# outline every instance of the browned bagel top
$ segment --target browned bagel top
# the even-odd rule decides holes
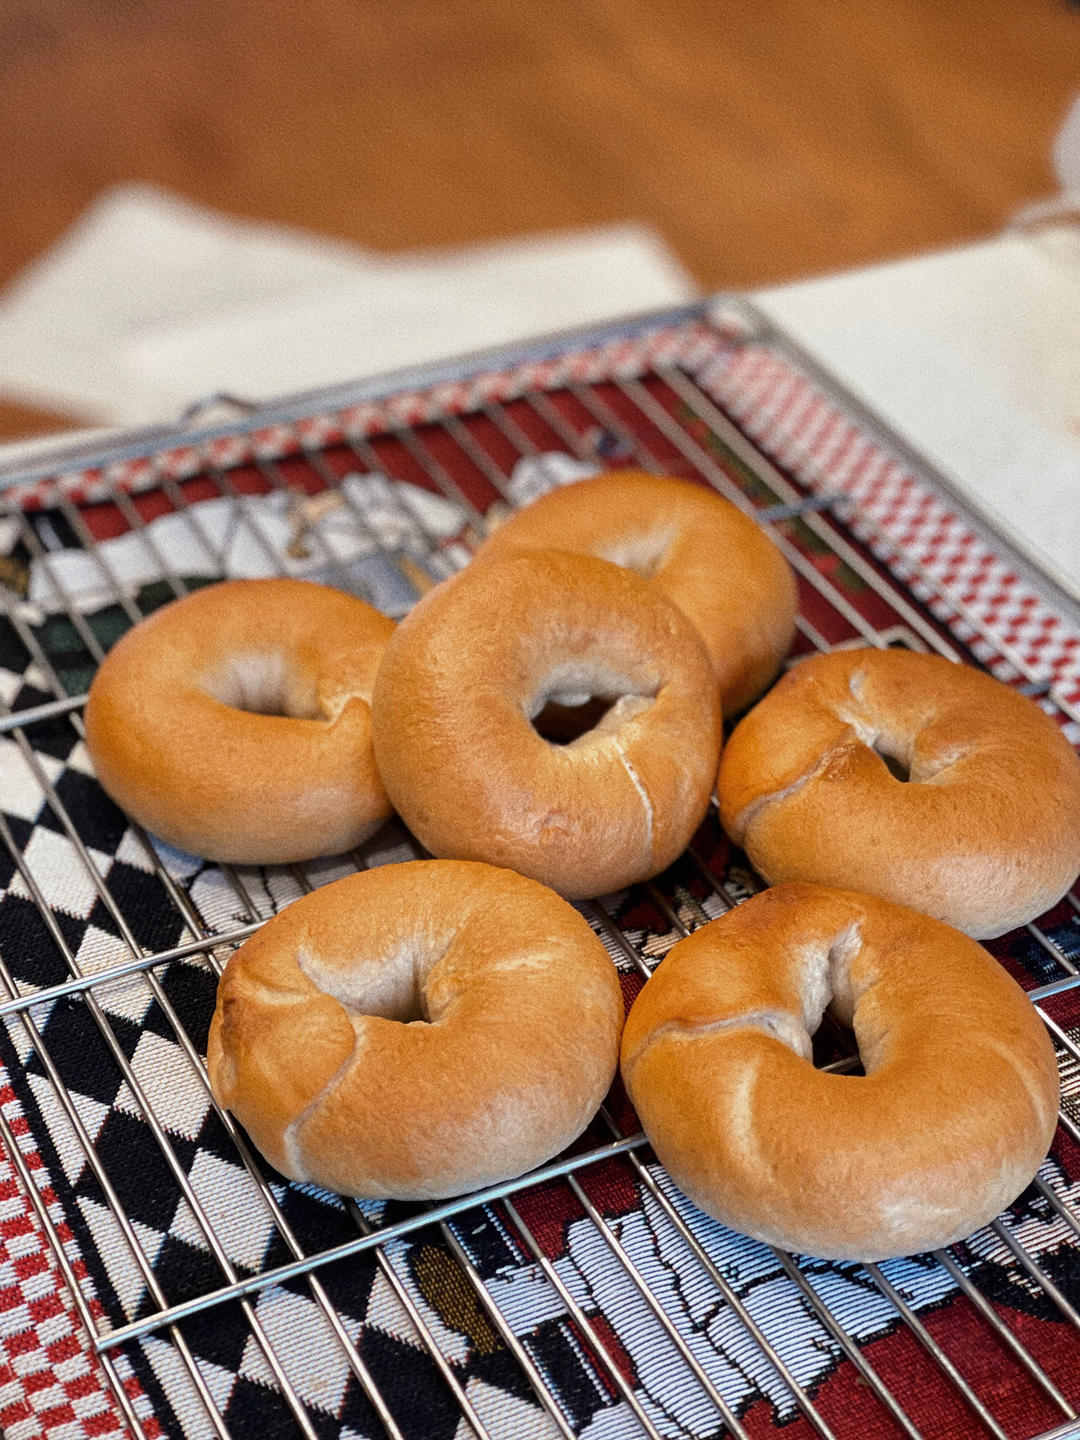
[[[623,1011],[615,967],[584,919],[550,890],[511,872],[468,862],[430,861],[385,866],[334,882],[286,908],[233,956],[220,984],[207,1061],[215,1095],[242,1120],[265,1155],[287,1174],[349,1193],[419,1198],[451,1194],[514,1175],[551,1157],[583,1128],[601,1101],[614,1072]]]
[[[764,530],[734,505],[710,488],[693,482],[622,469],[554,489],[508,517],[479,548],[475,558],[481,561],[505,555],[513,548],[556,548],[605,559],[649,579],[690,619],[702,635],[717,672],[725,715],[738,714],[762,691],[775,674],[793,639],[797,595],[792,571]]]
[[[571,897],[601,894],[661,869],[678,855],[707,807],[721,736],[718,688],[701,639],[678,609],[638,576],[590,556],[522,551],[464,571],[429,592],[403,621],[386,652],[373,697],[373,737],[380,771],[395,807],[423,844],[435,854],[485,860],[527,873]],[[573,701],[600,695],[610,706],[601,721],[567,745],[552,744],[532,724],[549,700]]]
[[[86,710],[87,744],[102,785],[119,804],[164,839],[210,858],[255,863],[300,859],[356,843],[390,812],[371,752],[369,704],[377,668],[394,623],[360,600],[329,587],[292,579],[230,581],[200,589],[153,612],[114,646],[94,677]]]
[[[907,650],[840,650],[799,662],[735,728],[721,761],[717,791],[723,825],[768,881],[801,880],[852,887],[924,910],[978,937],[1001,933],[1041,913],[1060,898],[1080,869],[1080,760],[1055,723],[1031,700],[975,669]]]
[[[801,883],[768,889],[677,944],[639,995],[625,1025],[621,1064],[628,1091],[658,1155],[696,1203],[736,1228],[776,1244],[829,1258],[876,1259],[950,1243],[992,1218],[1028,1183],[1049,1147],[1057,1116],[1058,1079],[1053,1047],[1032,1005],[1003,969],[974,941],[928,917],[871,897]],[[826,1007],[854,1030],[866,1075],[836,1074],[814,1069],[810,1042]]]

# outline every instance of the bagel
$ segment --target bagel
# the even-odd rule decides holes
[[[425,1199],[458,1194],[516,1176],[554,1156],[582,1131],[598,1108],[615,1073],[623,1008],[616,968],[584,918],[544,886],[505,870],[467,862],[419,861],[368,870],[333,883],[288,906],[233,955],[224,971],[209,1035],[208,1068],[213,1094],[239,1119],[265,1157],[285,1175],[345,1193],[378,1198]]]
[[[296,861],[351,848],[366,839],[391,813],[375,764],[370,739],[369,704],[376,668],[395,624],[362,601],[324,586],[293,579],[231,580],[196,591],[155,611],[120,639],[94,676],[85,713],[87,746],[103,789],[137,821],[174,846],[217,861],[262,864]]]
[[[552,490],[508,517],[478,549],[473,562],[502,556],[515,548],[552,548],[600,557],[643,575],[684,612],[703,636],[719,680],[724,715],[736,715],[758,697],[775,676],[794,638],[797,595],[793,573],[762,527],[713,490],[697,483],[628,470],[603,474]]]
[[[828,1259],[874,1261],[948,1245],[993,1219],[1032,1180],[1054,1136],[1058,1104],[1058,1076],[1053,1047],[1035,1009],[1005,971],[975,942],[935,920],[872,897],[792,883],[763,892],[676,944],[635,1001],[625,1026],[620,1063],[626,1087],[656,1154],[676,1182],[699,1207],[730,1226],[767,1243]],[[813,1068],[811,1038],[827,1004],[855,1033],[866,1075],[832,1074]]]
[[[934,656],[899,650],[847,650],[818,655],[797,664],[732,732],[720,764],[717,793],[723,827],[768,883],[798,880],[855,889],[916,908],[978,938],[995,937],[1045,912],[1064,895],[1080,870],[1080,760],[1056,724],[1034,702],[977,670]]]
[[[422,597],[389,642],[376,681],[372,707],[373,736],[378,767],[394,806],[422,845],[436,856],[487,861],[538,879],[571,899],[598,895],[660,872],[680,854],[706,811],[722,735],[717,687],[702,640],[679,610],[639,576],[592,557],[550,552],[516,553],[458,573]],[[599,696],[611,706],[593,727],[564,746],[545,740],[532,723],[550,700],[578,701]]]

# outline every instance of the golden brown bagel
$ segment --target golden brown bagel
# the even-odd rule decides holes
[[[813,657],[796,665],[734,730],[721,761],[717,790],[723,826],[769,883],[798,880],[857,889],[924,911],[979,939],[999,935],[1037,916],[1060,899],[1080,871],[1080,760],[1059,729],[1034,702],[978,671],[932,656],[897,650],[844,651]],[[907,782],[892,774],[883,754],[911,773]]]
[[[263,1154],[284,1174],[349,1194],[419,1199],[457,1194],[518,1175],[557,1154],[586,1127],[614,1076],[624,1007],[615,967],[585,920],[550,890],[511,872],[473,863],[430,861],[387,866],[340,880],[290,905],[235,953],[222,978],[208,1044],[208,1068],[214,1095],[239,1118]]]
[[[374,688],[372,723],[377,762],[392,803],[423,845],[436,856],[484,860],[528,874],[571,898],[594,896],[657,873],[677,858],[705,813],[721,737],[718,689],[701,638],[680,612],[645,580],[593,557],[549,552],[517,553],[461,572],[429,592],[402,622],[387,648]],[[561,747],[543,738],[531,723],[549,700],[599,695],[613,702],[599,724]]]
[[[1017,985],[974,941],[923,915],[855,893],[792,883],[764,892],[678,943],[643,989],[627,1018],[620,1063],[627,1090],[659,1159],[693,1202],[728,1225],[774,1245],[830,1259],[876,1260],[948,1245],[991,1220],[1030,1182],[1049,1148],[1057,1117],[1058,1077],[1053,1047],[1034,1009]],[[810,1038],[827,1006],[855,1031],[866,1075],[831,1074],[813,1068]]]
[[[365,840],[391,812],[375,767],[370,738],[369,704],[375,672],[394,623],[358,599],[324,586],[293,579],[235,580],[199,590],[152,613],[114,646],[94,677],[86,710],[87,744],[102,786],[129,815],[173,845],[215,860],[240,863],[288,862],[345,850]]]
[[[475,553],[479,561],[504,555],[514,548],[552,548],[597,556],[641,574],[659,588],[692,621],[704,639],[719,678],[724,715],[738,714],[768,686],[789,650],[794,634],[797,597],[793,573],[763,529],[715,491],[696,483],[629,470],[605,474],[554,489],[508,517]]]

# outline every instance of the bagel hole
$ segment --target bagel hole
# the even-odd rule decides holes
[[[297,957],[299,967],[320,990],[336,999],[350,1015],[373,1016],[404,1024],[431,1023],[424,991],[424,981],[431,967],[415,948],[406,945],[395,953],[372,960],[359,960],[347,971],[328,966],[313,952],[301,950]]]
[[[314,720],[323,719],[313,688],[302,683],[286,655],[279,651],[236,653],[221,674],[211,678],[205,688],[222,704],[245,713],[284,718]]]
[[[631,571],[647,580],[652,580],[662,567],[676,532],[672,529],[622,538],[596,551],[598,557]]]
[[[876,755],[882,760],[890,774],[897,780],[906,783],[911,781],[911,775],[909,766],[903,758],[886,749],[879,740],[871,747]]]
[[[624,722],[646,710],[655,696],[633,693],[610,695],[554,696],[546,700],[539,712],[531,718],[531,723],[539,735],[550,743],[566,747],[592,734],[608,734],[616,732]]]
[[[556,745],[567,745],[592,731],[610,711],[618,697],[606,696],[588,696],[580,700],[574,697],[574,704],[552,698],[531,721],[534,729],[544,740]]]
[[[355,1013],[378,1017],[403,1024],[430,1023],[423,991],[415,982],[374,994],[369,992],[364,996]]]
[[[856,1075],[865,1074],[853,1033],[850,1029],[826,1011],[822,1023],[812,1037],[813,1061],[815,1068],[822,1069],[833,1067],[842,1068],[842,1073]]]
[[[853,1025],[856,998],[852,989],[851,968],[862,946],[861,924],[856,919],[843,926],[809,964],[804,981],[804,1020],[812,1037],[813,1062],[816,1068],[838,1068],[845,1074],[865,1074]]]
[[[605,733],[617,730],[624,722],[648,708],[658,693],[601,664],[577,662],[558,666],[546,679],[526,708],[526,716],[539,736],[553,745],[570,745],[595,732]]]

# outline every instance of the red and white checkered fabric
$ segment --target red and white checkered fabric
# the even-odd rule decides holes
[[[745,432],[774,460],[814,490],[849,494],[857,504],[850,526],[932,610],[965,640],[984,632],[1004,657],[1048,680],[1069,703],[1080,703],[1080,637],[949,505],[855,423],[842,407],[784,358],[760,346],[749,346],[712,362],[698,381],[725,407]]]
[[[184,444],[99,468],[78,469],[10,488],[4,494],[25,508],[34,510],[55,502],[58,490],[77,505],[107,499],[116,489],[132,493],[156,486],[161,479],[180,480],[210,467],[227,468],[255,459],[276,460],[305,449],[334,444],[347,434],[367,436],[474,410],[482,405],[504,403],[531,390],[548,390],[575,383],[596,383],[610,378],[639,376],[651,366],[678,364],[694,371],[723,344],[714,330],[698,321],[664,327],[593,348],[572,351],[503,371],[484,373],[459,382],[441,383],[426,391],[400,394],[351,406],[340,412],[315,414],[287,424],[279,424],[214,438],[197,446]]]
[[[21,1187],[11,1158],[0,1147],[0,1433],[8,1440],[75,1440],[79,1437],[125,1437],[130,1431],[101,1369],[41,1222]],[[7,1083],[0,1086],[0,1104],[20,1151],[92,1316],[97,1320],[104,1314],[90,1287],[85,1268],[32,1143],[26,1121]],[[148,1437],[162,1434],[145,1397],[123,1363],[117,1369]]]

